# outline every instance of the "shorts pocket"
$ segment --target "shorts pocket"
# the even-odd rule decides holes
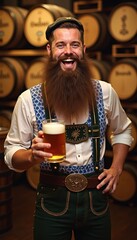
[[[43,191],[40,190],[37,195],[37,207],[41,208],[41,209],[45,214],[45,212],[50,215],[55,216],[60,216],[64,215],[67,211],[69,207],[70,196],[70,192],[65,189],[66,188],[56,187],[44,187]]]
[[[109,205],[108,196],[109,195],[103,194],[101,190],[94,190],[89,192],[90,204],[90,208],[91,212],[95,215],[100,216],[106,213],[107,210]]]

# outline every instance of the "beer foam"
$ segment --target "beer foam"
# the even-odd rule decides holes
[[[65,125],[64,125],[60,123],[51,123],[53,122],[49,123],[43,124],[43,132],[49,134],[60,134],[65,132]]]

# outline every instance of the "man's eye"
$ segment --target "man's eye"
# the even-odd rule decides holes
[[[79,47],[79,43],[73,43],[72,46],[74,48],[78,48]]]
[[[64,44],[57,44],[57,48],[62,49],[64,46]]]

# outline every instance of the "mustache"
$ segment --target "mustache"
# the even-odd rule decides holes
[[[59,59],[57,60],[62,61],[68,59],[73,59],[71,60],[79,61],[79,58],[76,56],[69,54],[71,55],[67,55],[59,57]]]
[[[70,60],[75,61],[78,63],[82,61],[83,59],[80,60],[78,57],[71,54],[69,54],[67,55],[58,57],[58,59],[53,59],[51,56],[50,61],[54,64],[59,64],[59,63],[68,59],[72,59]]]

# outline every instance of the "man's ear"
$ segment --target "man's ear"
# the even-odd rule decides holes
[[[48,55],[50,55],[51,51],[51,47],[49,43],[47,43],[46,48]]]
[[[84,46],[84,53],[86,53],[86,45],[84,44],[83,48]]]

